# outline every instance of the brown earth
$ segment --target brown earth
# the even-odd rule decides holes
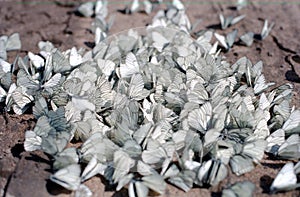
[[[186,0],[187,13],[192,22],[202,19],[198,29],[211,28],[220,33],[225,33],[219,29],[218,13],[222,13],[226,16],[231,15],[244,14],[248,15],[243,21],[226,30],[230,31],[236,27],[239,31],[239,36],[248,31],[259,33],[263,25],[263,20],[268,19],[276,24],[270,35],[265,40],[255,42],[250,48],[236,44],[231,51],[225,54],[231,64],[239,58],[246,55],[254,63],[260,60],[264,62],[264,72],[268,81],[274,81],[279,85],[288,82],[293,84],[295,88],[293,102],[295,106],[300,107],[300,77],[300,65],[297,57],[300,53],[300,2],[282,1],[267,1],[257,0],[246,8],[240,11],[236,11],[231,8],[233,4],[228,1],[215,1]],[[38,52],[37,42],[41,40],[49,40],[61,49],[65,50],[73,46],[88,48],[93,41],[93,36],[88,29],[93,19],[76,16],[73,11],[80,1],[69,0],[57,1],[52,0],[46,1],[28,1],[0,0],[0,35],[9,35],[15,32],[20,32],[22,44],[22,51],[9,53],[11,63],[16,54],[25,55],[27,51]],[[34,118],[30,115],[18,116],[4,112],[1,105],[0,124],[0,195],[22,197],[33,196],[68,196],[72,194],[48,180],[51,170],[49,158],[39,151],[30,153],[24,151],[23,144],[25,131],[34,127]],[[276,175],[286,161],[272,160],[265,156],[264,160],[251,172],[239,177],[231,174],[218,186],[209,189],[201,188],[195,188],[186,193],[168,184],[165,196],[219,196],[222,189],[237,181],[250,180],[256,184],[255,196],[270,196],[268,189]],[[154,12],[149,16],[143,13],[135,13],[131,15],[124,15],[116,10],[125,8],[123,1],[110,1],[109,14],[115,14],[115,22],[110,32],[112,34],[134,27],[141,27],[151,22],[153,16],[159,8],[155,8]],[[112,189],[105,186],[105,181],[99,177],[95,177],[85,183],[91,188],[95,196],[127,196],[127,192],[123,190],[115,194]],[[273,196],[300,196],[300,190],[282,193]]]

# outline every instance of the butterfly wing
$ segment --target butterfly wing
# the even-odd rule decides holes
[[[288,163],[286,163],[282,169],[280,171],[274,180],[270,188],[271,191],[282,191],[286,190],[291,189],[296,185],[297,181],[297,179],[296,175],[294,171],[294,164],[290,162]]]
[[[140,69],[139,70],[139,65],[136,57],[132,52],[128,53],[125,60],[125,64],[120,64],[119,73],[119,77],[122,78],[128,78],[137,73],[139,73]]]
[[[50,176],[50,180],[62,186],[67,189],[72,190],[76,190],[79,188],[81,180],[80,179],[80,175],[81,171],[80,166],[79,164],[73,164],[61,169],[52,175]]]

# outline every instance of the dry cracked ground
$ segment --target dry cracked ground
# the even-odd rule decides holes
[[[263,41],[255,42],[250,48],[236,44],[231,51],[225,54],[229,62],[233,63],[238,59],[246,55],[253,62],[264,61],[264,72],[268,81],[274,81],[279,85],[288,82],[294,85],[293,105],[300,107],[300,63],[299,59],[300,51],[300,2],[287,0],[282,2],[277,1],[257,0],[246,8],[239,11],[232,9],[233,2],[210,0],[203,1],[197,0],[186,1],[187,13],[192,22],[202,19],[198,29],[210,28],[220,33],[219,20],[217,13],[228,15],[247,14],[246,18],[241,22],[228,29],[229,32],[234,28],[239,29],[239,36],[248,31],[259,33],[263,25],[263,20],[268,19],[276,24],[270,35]],[[19,31],[22,43],[22,51],[8,53],[11,62],[16,55],[25,55],[27,51],[38,52],[37,42],[41,40],[49,40],[62,50],[75,46],[89,49],[93,41],[93,35],[89,32],[90,24],[93,19],[80,17],[75,14],[74,10],[82,1],[64,0],[60,1],[50,0],[22,0],[0,0],[0,35],[8,35]],[[22,196],[40,197],[49,196],[71,196],[72,194],[48,180],[51,170],[51,162],[47,156],[38,151],[30,153],[24,151],[23,144],[25,131],[34,127],[35,121],[32,116],[28,114],[21,116],[3,112],[4,106],[0,106],[0,183],[1,195],[21,197]],[[264,160],[251,172],[239,177],[231,174],[218,187],[206,188],[195,188],[187,193],[169,185],[164,196],[219,196],[222,189],[237,181],[250,180],[256,184],[255,196],[271,196],[268,189],[276,175],[286,161],[272,160],[266,156]],[[109,35],[134,27],[141,27],[151,22],[152,18],[159,9],[167,6],[164,5],[155,8],[150,16],[143,13],[135,13],[131,15],[125,15],[118,11],[125,7],[125,2],[113,0],[109,2],[109,15],[115,15],[115,21]],[[101,177],[94,177],[86,183],[96,196],[128,196],[126,191],[114,193],[113,188],[109,188]],[[300,196],[300,190],[277,194],[272,196]]]

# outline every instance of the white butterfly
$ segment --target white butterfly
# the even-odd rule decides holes
[[[153,127],[152,128],[152,123],[147,123],[142,125],[141,125],[139,129],[134,132],[133,137],[138,144],[141,144],[147,140],[150,132],[152,131]]]
[[[1,102],[5,101],[7,94],[7,93],[0,85],[0,102]]]
[[[150,176],[148,175],[158,174],[156,170],[151,167],[151,166],[147,164],[142,161],[139,160],[137,163],[137,172],[143,176]]]
[[[265,78],[263,74],[259,75],[261,76],[256,77],[254,84],[255,84],[254,87],[254,92],[255,94],[259,94],[264,91],[268,88],[274,85],[276,83],[270,82],[271,83],[266,83],[266,82]]]
[[[278,156],[282,158],[289,159],[299,159],[300,157],[300,138],[299,134],[293,134],[280,146],[278,150],[277,155]]]
[[[94,133],[85,141],[81,147],[80,152],[82,156],[83,161],[88,162],[95,156],[96,156],[98,161],[103,163],[105,162],[112,161],[114,158],[114,152],[115,152],[120,148],[109,139],[107,138],[104,138],[102,133],[98,132],[97,132],[95,133]]]
[[[187,192],[193,187],[194,179],[195,181],[196,173],[193,171],[187,170],[183,170],[185,171],[182,171],[175,176],[170,177],[167,181],[174,185],[178,187],[184,191]]]
[[[50,176],[50,180],[62,186],[67,189],[72,190],[76,190],[79,188],[81,181],[80,177],[81,169],[79,164],[73,164],[64,168],[57,171],[57,172]]]
[[[0,69],[5,73],[7,73],[11,72],[12,68],[12,65],[4,60],[0,58]]]
[[[127,7],[125,10],[126,14],[131,14],[138,11],[140,5],[139,0],[132,0],[132,2],[130,8]]]
[[[81,55],[80,55],[75,47],[72,47],[70,51],[69,60],[70,65],[73,67],[80,65],[82,62],[83,64],[83,59]]]
[[[235,30],[227,34],[226,37],[217,33],[214,33],[214,34],[216,38],[226,50],[229,50],[233,45],[235,41],[236,36],[237,36],[238,31],[236,28]]]
[[[245,18],[246,15],[237,16],[237,17],[230,16],[225,18],[221,13],[219,16],[219,17],[221,24],[221,26],[223,30],[230,26],[235,24],[239,22],[240,21]]]
[[[164,147],[162,147],[158,141],[151,138],[150,137],[147,141],[147,149],[143,151],[142,156],[143,163],[144,162],[148,164],[152,164],[163,163],[164,160],[168,157],[166,151]]]
[[[31,62],[35,67],[37,69],[42,68],[40,67],[44,67],[45,62],[43,58],[41,56],[33,54],[32,52],[28,52],[28,56]]]
[[[189,102],[193,102],[196,103],[201,104],[205,103],[208,99],[208,94],[205,88],[202,84],[202,83],[197,80],[192,80],[191,83],[190,87],[187,92],[187,98]]]
[[[268,109],[270,108],[271,104],[271,103],[268,99],[265,93],[262,93],[259,100],[259,108],[263,110]]]
[[[116,184],[122,177],[126,175],[135,164],[135,160],[134,160],[125,152],[121,150],[119,150],[114,153],[114,165],[115,169],[113,175],[113,179]]]
[[[44,97],[40,97],[35,99],[35,104],[33,108],[33,114],[35,117],[37,119],[42,116],[45,115],[49,114],[47,113],[49,112],[47,103],[45,98]]]
[[[131,52],[126,55],[125,64],[122,64],[121,62],[119,69],[117,69],[117,73],[119,78],[128,78],[135,74],[140,72],[140,70],[138,62],[136,56]]]
[[[185,7],[184,7],[183,3],[179,0],[173,0],[172,3],[173,6],[178,10],[184,10]]]
[[[17,87],[13,93],[12,92],[12,97],[14,101],[15,105],[16,104],[22,109],[28,104],[32,102],[33,100],[34,102],[34,100],[33,96],[30,95],[26,93],[26,91],[27,89],[23,87]]]
[[[17,50],[21,49],[21,43],[19,33],[13,33],[13,34],[9,36],[7,41],[6,44],[6,50],[8,51]]]
[[[144,88],[144,82],[141,74],[136,74],[131,77],[131,80],[129,84],[128,90],[127,94],[128,93],[129,98],[137,100],[141,100],[145,98],[149,95],[150,91]]]
[[[284,119],[282,120],[288,120],[288,117],[289,119],[291,113],[291,109],[290,104],[288,100],[282,100],[279,104],[275,104],[273,109],[274,115],[275,113],[277,117],[280,116]],[[287,96],[286,98],[288,98]]]
[[[33,131],[28,130],[27,132],[26,130],[25,136],[24,149],[27,151],[31,151],[40,150],[41,148],[42,140],[43,139],[39,136]]]
[[[105,171],[107,167],[107,165],[105,165],[97,161],[97,157],[95,155],[89,162],[88,164],[82,173],[81,177],[81,181],[83,182],[94,176],[98,174],[104,175]]]
[[[8,91],[6,96],[5,103],[7,110],[9,111],[11,106],[13,102],[13,100],[12,95],[14,91],[15,91],[17,87],[15,83],[11,84],[11,85]]]
[[[132,173],[130,173],[126,175],[119,179],[121,180],[118,181],[118,186],[117,184],[116,191],[117,191],[121,190],[124,186],[131,182],[134,176]],[[130,192],[128,190],[128,192],[130,196]],[[131,187],[130,185],[129,187]]]
[[[212,107],[210,103],[208,102],[206,102],[199,108],[193,110],[189,113],[188,118],[188,122],[190,126],[191,127],[203,133],[205,133],[207,130],[209,126],[211,118],[212,118]]]
[[[148,187],[149,188],[154,191],[160,194],[163,194],[166,188],[166,184],[163,177],[158,174],[153,168],[146,164],[141,161],[138,161],[137,167],[137,171],[140,175],[144,176],[139,180],[135,180],[133,177],[133,174],[129,174],[120,179],[119,183],[117,187],[117,190],[121,189],[123,186],[129,183],[128,193],[130,197],[138,196],[147,196],[149,191]]]
[[[41,92],[40,91],[40,90],[44,90],[52,95],[53,91],[53,87],[54,88],[60,84],[62,77],[61,73],[56,73],[53,77],[52,74],[52,70],[51,66],[48,66],[48,61],[46,61],[46,65],[43,78],[39,77],[40,73],[36,73],[36,75],[32,76],[28,69],[24,66],[25,69],[19,71],[18,74],[17,84],[21,87],[27,89],[28,93],[35,95]],[[48,57],[47,60],[49,60]]]
[[[243,155],[234,155],[230,160],[230,165],[233,172],[238,176],[242,175],[243,174],[251,171],[255,168],[251,159],[251,158],[248,157]]]
[[[204,50],[205,49],[211,48],[211,46],[210,42],[212,38],[213,34],[213,32],[211,31],[206,31],[200,35],[197,39],[197,43],[203,46]]]
[[[115,69],[115,63],[112,61],[108,60],[98,59],[97,61],[98,67],[101,69],[102,73],[106,76],[107,80],[109,76],[110,77],[112,73]]]
[[[149,189],[142,183],[144,182],[138,181],[131,181],[129,185],[128,192],[129,197],[143,197],[148,196]]]
[[[147,14],[150,14],[152,11],[152,4],[149,0],[145,0],[143,1],[144,7],[144,9]]]
[[[299,174],[300,172],[300,161],[298,161],[296,165],[294,167],[295,174]]]
[[[275,155],[276,155],[277,152],[279,148],[285,141],[285,133],[283,129],[279,129],[270,134],[266,139],[266,140],[268,143],[266,150],[266,152],[269,152]]]
[[[240,37],[240,39],[246,46],[250,47],[252,44],[254,40],[254,34],[253,32],[249,32],[244,34]]]
[[[79,188],[75,191],[75,196],[73,197],[91,197],[93,194],[91,190],[86,186],[84,184],[80,184]]]
[[[284,191],[294,189],[300,186],[300,184],[297,184],[297,177],[294,170],[294,164],[291,162],[289,162],[284,165],[284,166],[280,171],[274,180],[270,188],[271,191],[273,192],[280,191]]]
[[[79,161],[79,156],[75,147],[65,148],[62,152],[60,152],[54,156],[55,160],[53,164],[53,168],[56,170],[58,170],[68,166],[72,164],[77,164]]]
[[[289,135],[296,133],[299,133],[300,131],[300,110],[294,110],[290,115],[282,127],[282,128],[288,136]]]
[[[97,111],[105,110],[107,108],[111,107],[114,99],[115,97],[116,92],[112,90],[111,84],[105,79],[105,76],[98,78],[97,85],[96,84],[97,88],[94,90],[93,94],[94,95],[89,98],[94,101],[96,108]]]
[[[51,55],[51,51],[55,48],[53,44],[51,42],[47,41],[40,41],[38,44],[38,46],[40,50],[40,54],[45,58],[46,58]]]
[[[7,57],[6,44],[4,40],[0,39],[0,59],[7,60]]]
[[[88,110],[95,111],[95,105],[86,98],[81,97],[77,97],[73,96],[72,99],[73,106],[77,108],[78,110],[83,111]]]
[[[65,55],[61,53],[58,49],[53,49],[52,52],[52,59],[53,71],[56,73],[61,73],[65,72],[70,71],[71,67],[71,66],[68,60],[65,56]]]
[[[241,10],[241,9],[246,7],[248,4],[248,0],[237,0],[236,3],[236,8],[237,10]]]
[[[270,27],[269,25],[268,27],[268,20],[265,20],[264,23],[264,25],[262,30],[260,34],[260,39],[263,40],[268,36],[273,27],[274,27],[275,23],[271,23]]]
[[[95,34],[95,45],[97,45],[107,37],[106,31],[105,33],[100,27],[96,27]]]
[[[222,190],[222,197],[232,197],[239,196],[248,197],[252,197],[254,192],[256,188],[254,184],[252,182],[248,181],[244,181],[242,182],[238,182],[232,185],[228,188]]]
[[[134,158],[139,157],[142,151],[142,150],[141,146],[134,140],[130,139],[125,142],[123,147],[122,148],[125,152],[129,154],[129,156]]]
[[[86,2],[82,4],[77,8],[77,10],[78,12],[85,17],[91,17],[94,13],[94,2]]]
[[[60,73],[57,73],[53,76],[47,81],[42,85],[41,84],[41,88],[44,88],[46,91],[51,92],[52,92],[51,88],[53,88],[59,84],[61,80],[62,76]]]
[[[228,171],[226,167],[221,161],[217,160],[209,160],[209,161],[205,163],[205,165],[200,167],[198,174],[198,179],[203,183],[207,183],[211,185],[216,185],[226,177],[228,173]],[[213,162],[210,162],[211,161]]]
[[[247,142],[243,145],[243,149],[242,154],[247,156],[251,158],[255,163],[259,163],[259,161],[263,159],[265,148],[266,150],[267,142],[264,140],[259,139],[254,141],[248,142]]]
[[[162,51],[166,45],[170,43],[171,42],[160,33],[155,31],[153,31],[152,34],[153,43],[153,47],[157,49],[159,52],[163,52]]]
[[[160,194],[163,194],[165,191],[166,187],[166,183],[163,178],[163,177],[158,174],[152,174],[154,175],[145,176],[141,179],[143,184],[152,190]]]
[[[108,1],[106,0],[97,0],[95,6],[95,15],[99,15],[103,18],[105,18],[107,16],[108,12],[107,5],[108,5]]]

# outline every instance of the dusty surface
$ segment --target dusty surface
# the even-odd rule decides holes
[[[237,27],[239,31],[239,36],[248,31],[259,33],[263,25],[263,20],[267,19],[276,23],[271,35],[263,41],[255,42],[250,48],[236,44],[231,51],[226,54],[228,61],[232,63],[245,54],[254,63],[259,60],[264,60],[264,72],[268,81],[275,81],[278,85],[288,82],[293,84],[295,89],[294,94],[293,104],[300,108],[300,77],[300,65],[297,57],[300,53],[300,28],[299,24],[300,18],[300,4],[287,1],[280,3],[276,1],[263,1],[255,0],[256,4],[252,5],[238,12],[230,8],[228,1],[202,1],[188,1],[187,12],[192,22],[202,19],[198,29],[211,28],[220,33],[225,33],[218,28],[219,21],[217,13],[228,15],[246,14],[247,16],[242,22],[226,30],[230,31]],[[41,40],[49,40],[62,49],[67,49],[73,46],[88,48],[89,44],[93,42],[93,36],[88,29],[92,20],[91,18],[83,18],[75,15],[73,11],[80,1],[63,0],[58,3],[54,1],[26,1],[0,0],[0,35],[16,32],[20,33],[22,44],[22,51],[9,53],[10,58],[17,54],[24,55],[27,51],[38,52],[37,43]],[[7,196],[70,196],[71,193],[50,182],[48,178],[51,171],[51,162],[47,156],[38,151],[32,153],[24,152],[23,145],[25,131],[34,126],[34,118],[30,115],[24,115],[20,117],[3,112],[3,106],[1,106],[0,123],[0,195],[4,191]],[[274,178],[285,162],[271,160],[266,157],[252,172],[238,178],[232,174],[217,187],[206,189],[196,188],[186,193],[170,185],[168,187],[165,196],[219,196],[221,189],[237,181],[244,180],[253,181],[256,185],[255,196],[269,196],[268,189]],[[124,15],[117,11],[125,6],[121,1],[111,1],[109,8],[111,14],[115,14],[115,22],[111,30],[110,35],[133,27],[141,27],[151,22],[152,17],[159,8],[156,8],[150,16],[140,13],[136,13],[132,15]],[[86,183],[94,193],[94,196],[127,196],[127,192],[123,191],[113,194],[112,189],[105,186],[105,181],[99,177],[95,177]],[[290,192],[278,194],[274,196],[300,196],[299,190]]]

